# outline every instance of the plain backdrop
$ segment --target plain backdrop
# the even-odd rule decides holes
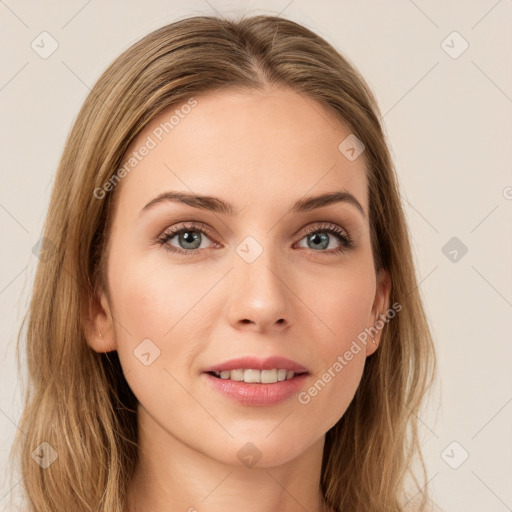
[[[162,25],[196,14],[277,14],[303,24],[324,37],[356,65],[376,94],[383,116],[383,122],[397,169],[412,239],[420,286],[434,335],[439,359],[439,377],[428,405],[420,417],[422,440],[429,473],[429,487],[438,504],[446,511],[501,512],[512,510],[512,389],[511,374],[512,246],[511,240],[512,196],[512,2],[508,0],[451,1],[397,0],[388,1],[280,0],[254,2],[147,0],[143,2],[84,0],[38,2],[8,0],[0,2],[2,57],[0,81],[1,128],[1,182],[0,205],[1,238],[0,295],[2,320],[0,360],[0,510],[18,488],[19,476],[12,484],[7,477],[7,459],[21,412],[21,380],[15,361],[16,336],[28,303],[37,258],[32,250],[39,240],[56,168],[66,137],[90,88],[108,64],[132,43]],[[41,37],[48,52],[58,45],[51,55],[41,55]]]

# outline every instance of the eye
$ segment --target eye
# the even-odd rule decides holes
[[[306,228],[304,238],[301,239],[299,243],[306,239],[307,248],[311,249],[316,252],[320,252],[330,254],[338,254],[346,251],[354,247],[354,242],[348,233],[339,226],[329,223],[324,223]],[[335,244],[337,240],[338,245]]]
[[[159,243],[168,251],[187,255],[199,253],[201,249],[209,248],[211,245],[205,245],[205,241],[209,240],[208,236],[210,231],[205,225],[194,223],[181,223],[166,230],[159,238]]]
[[[211,241],[212,236],[210,228],[201,223],[190,222],[192,223],[181,223],[166,230],[158,239],[159,244],[164,247],[166,251],[186,255],[191,255],[198,254],[201,250],[210,248],[219,245]],[[314,252],[331,255],[335,255],[354,248],[354,242],[348,233],[338,225],[329,223],[324,223],[319,225],[310,226],[305,229],[303,233],[303,237],[298,244],[304,240],[306,241],[306,248],[310,249]]]

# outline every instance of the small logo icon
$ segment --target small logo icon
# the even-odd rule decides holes
[[[43,469],[47,469],[58,457],[58,454],[54,448],[47,442],[43,442],[33,451],[31,455],[34,461],[38,463]]]
[[[144,339],[133,351],[134,355],[140,360],[143,365],[148,366],[152,364],[160,355],[160,350],[156,344],[149,339]]]
[[[441,453],[441,458],[453,469],[457,469],[468,459],[469,453],[465,450],[463,446],[456,441],[452,441]]]
[[[464,39],[462,35],[456,31],[452,31],[441,43],[441,48],[453,59],[457,59],[466,51],[469,46],[469,44],[466,39]]]
[[[263,248],[255,238],[251,236],[248,236],[237,246],[236,251],[238,255],[248,263],[254,262],[263,252]]]
[[[43,263],[47,262],[54,256],[55,252],[55,247],[51,241],[47,238],[43,236],[32,248],[32,253]]]
[[[59,45],[57,41],[47,32],[43,31],[33,40],[31,44],[31,48],[43,59],[47,59],[58,49]]]
[[[354,161],[365,151],[365,146],[361,140],[354,134],[350,134],[339,144],[338,148],[341,153],[350,161]]]
[[[454,263],[458,263],[462,258],[468,251],[467,246],[456,237],[452,237],[441,249],[443,253],[448,259]]]
[[[262,454],[258,448],[252,443],[248,442],[237,452],[237,456],[242,463],[249,468],[254,466],[261,458]]]

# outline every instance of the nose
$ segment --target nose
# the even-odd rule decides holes
[[[269,249],[265,249],[256,260],[249,263],[236,255],[235,264],[230,277],[227,306],[229,322],[234,328],[255,331],[255,332],[282,331],[289,327],[291,323],[291,292],[283,265],[279,265]]]

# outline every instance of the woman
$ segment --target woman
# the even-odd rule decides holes
[[[98,511],[119,512],[185,510],[376,511],[425,510],[428,503],[425,469],[418,441],[417,415],[434,373],[435,361],[431,336],[420,298],[398,186],[373,95],[359,73],[325,41],[299,24],[276,17],[256,16],[235,21],[208,17],[189,18],[160,28],[130,47],[104,72],[83,105],[64,149],[44,230],[44,256],[39,264],[28,317],[26,346],[31,386],[16,441],[30,511]],[[408,473],[415,456],[422,465],[423,483]]]

